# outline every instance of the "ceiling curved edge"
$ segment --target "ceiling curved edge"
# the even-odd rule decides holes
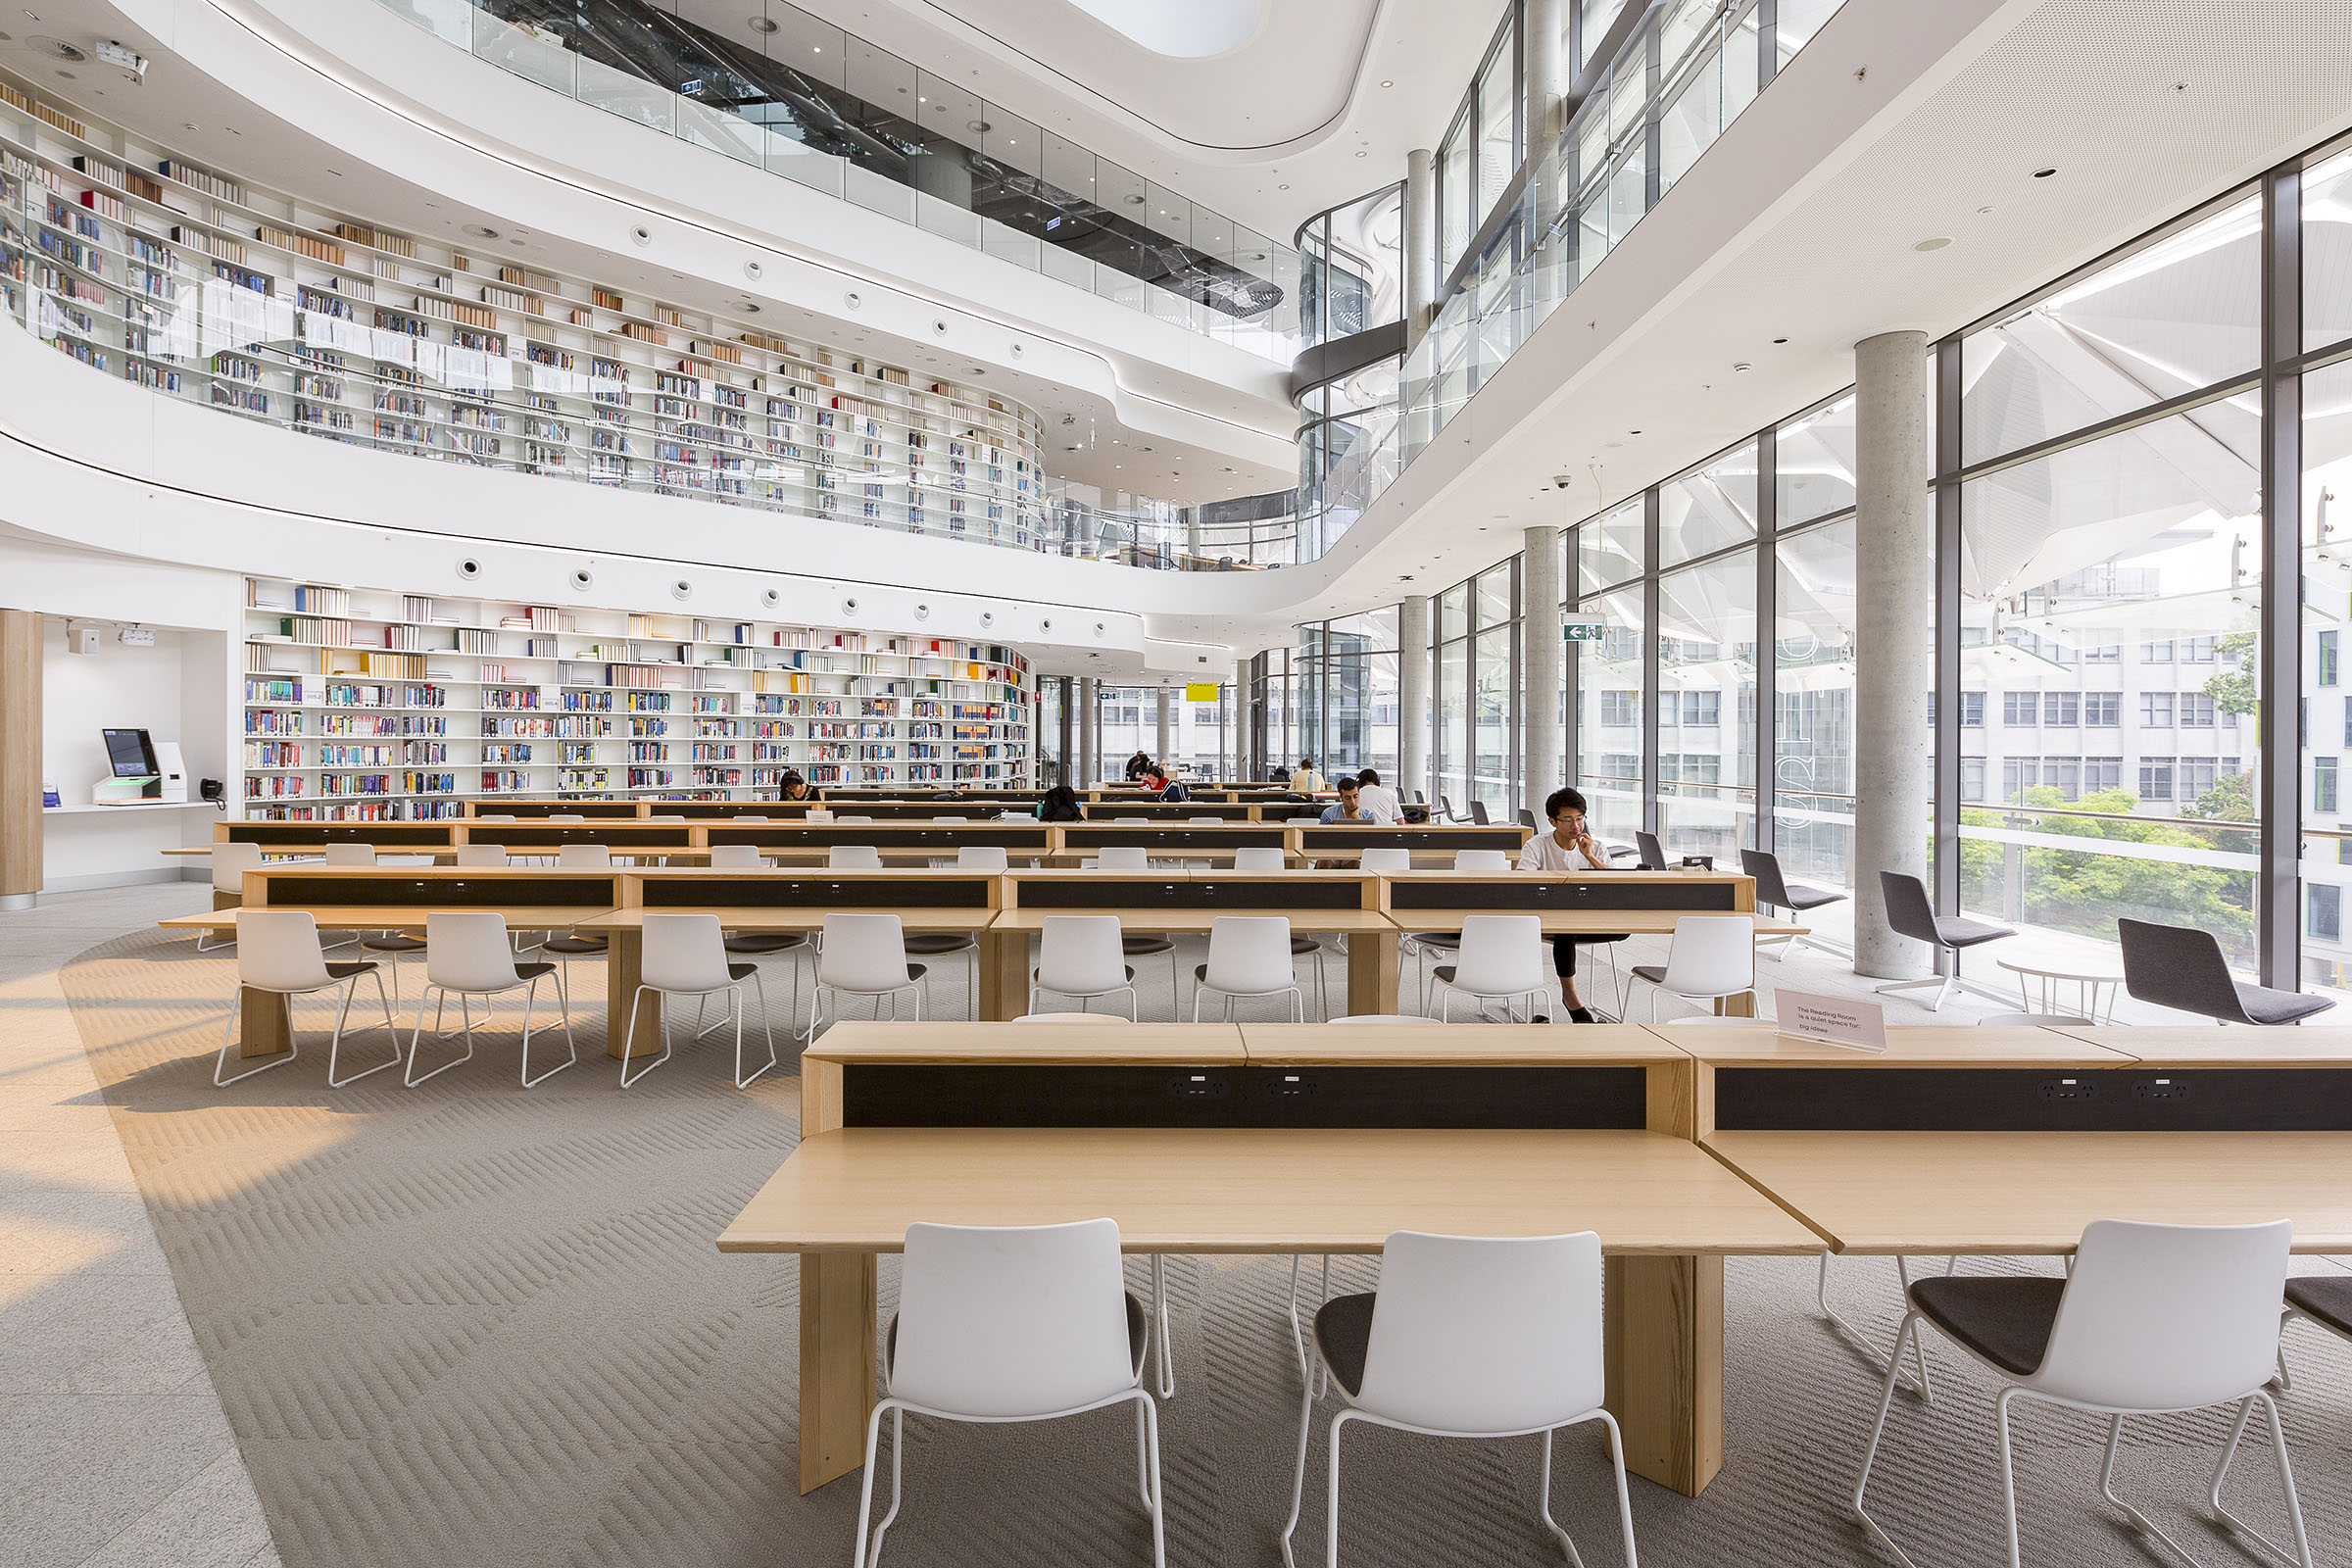
[[[1375,0],[1367,13],[1348,75],[1348,86],[1338,107],[1324,121],[1283,139],[1269,142],[1216,142],[1191,137],[1121,103],[1036,55],[956,14],[940,0],[920,0],[928,12],[940,19],[944,30],[984,38],[1007,57],[1028,63],[1038,73],[1094,104],[1099,110],[1153,131],[1173,145],[1198,154],[1240,155],[1287,155],[1313,147],[1345,124],[1357,105],[1365,69],[1390,0]]]
[[[421,131],[475,155],[588,196],[731,242],[771,251],[855,283],[895,291],[940,309],[958,312],[1009,332],[1050,340],[1064,350],[1098,362],[1119,397],[1161,409],[1181,418],[1205,420],[1249,439],[1267,439],[1275,433],[1231,416],[1190,407],[1131,384],[1115,360],[1097,345],[1056,332],[1043,323],[1005,320],[972,301],[943,297],[914,283],[858,271],[836,258],[810,254],[782,236],[767,236],[724,223],[709,214],[665,206],[638,194],[601,184],[584,173],[546,164],[522,150],[487,145],[422,110],[395,100],[349,74],[340,62],[305,40],[298,44],[278,35],[274,25],[260,25],[246,13],[246,0],[202,0],[202,8],[280,58],[370,107]],[[170,36],[159,18],[143,18],[142,24],[159,36]],[[113,0],[135,17],[148,0]],[[223,85],[231,85],[215,73],[207,73]]]

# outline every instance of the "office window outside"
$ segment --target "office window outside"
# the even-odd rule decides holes
[[[2340,942],[2341,888],[2332,885],[2315,884],[2307,888],[2307,915],[2306,934],[2321,941]]]
[[[2139,696],[2139,719],[2142,727],[2172,727],[2175,722],[2175,693],[2167,692],[2142,692]],[[2348,726],[2352,726],[2352,716],[2347,717]]]
[[[1982,691],[1965,691],[1961,693],[1960,725],[1969,728],[1983,728],[1985,721],[1985,693]]]
[[[2338,633],[2333,630],[2323,630],[2317,634],[2315,653],[2314,683],[2321,687],[2332,687],[2337,685]]]
[[[2122,721],[2122,694],[2117,692],[2082,693],[2082,723],[2088,727],[2119,727]]]
[[[2171,757],[2146,757],[2141,760],[2138,768],[2138,792],[2143,802],[2169,802],[2174,799],[2175,781],[2175,759]]]
[[[2311,767],[2311,810],[2329,815],[2338,809],[2338,759],[2332,757],[2313,758]]]
[[[2040,695],[2033,691],[2003,693],[2003,724],[2014,727],[2030,727],[2039,725]]]
[[[2044,726],[2075,726],[2081,722],[2081,694],[2069,692],[2050,692],[2043,695],[2042,722]]]

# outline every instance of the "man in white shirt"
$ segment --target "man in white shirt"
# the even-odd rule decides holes
[[[1402,803],[1396,791],[1384,786],[1376,770],[1366,767],[1358,776],[1360,805],[1376,823],[1397,826],[1403,822]]]
[[[1549,831],[1537,833],[1524,845],[1519,861],[1519,869],[1557,873],[1609,868],[1606,854],[1588,830],[1586,798],[1571,787],[1553,792],[1545,801],[1545,814],[1552,826]],[[1622,941],[1624,935],[1561,936],[1553,938],[1555,970],[1560,980],[1563,1002],[1573,1022],[1596,1022],[1593,1014],[1580,1001],[1575,982],[1576,947],[1581,943]]]

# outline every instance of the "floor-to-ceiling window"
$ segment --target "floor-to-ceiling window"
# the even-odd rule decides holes
[[[1472,601],[1476,623],[1473,641],[1472,721],[1469,797],[1486,804],[1498,820],[1507,820],[1517,802],[1516,738],[1518,632],[1517,564],[1514,559],[1488,569],[1475,579]]]
[[[1438,794],[1458,812],[1465,812],[1471,796],[1468,758],[1471,729],[1471,680],[1470,585],[1463,582],[1440,595],[1434,608],[1437,655],[1436,716],[1433,739],[1433,756]]]

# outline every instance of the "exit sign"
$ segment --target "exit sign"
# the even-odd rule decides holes
[[[1575,642],[1593,642],[1602,640],[1606,636],[1607,628],[1604,622],[1596,618],[1565,618],[1562,623],[1562,636],[1564,641]]]

